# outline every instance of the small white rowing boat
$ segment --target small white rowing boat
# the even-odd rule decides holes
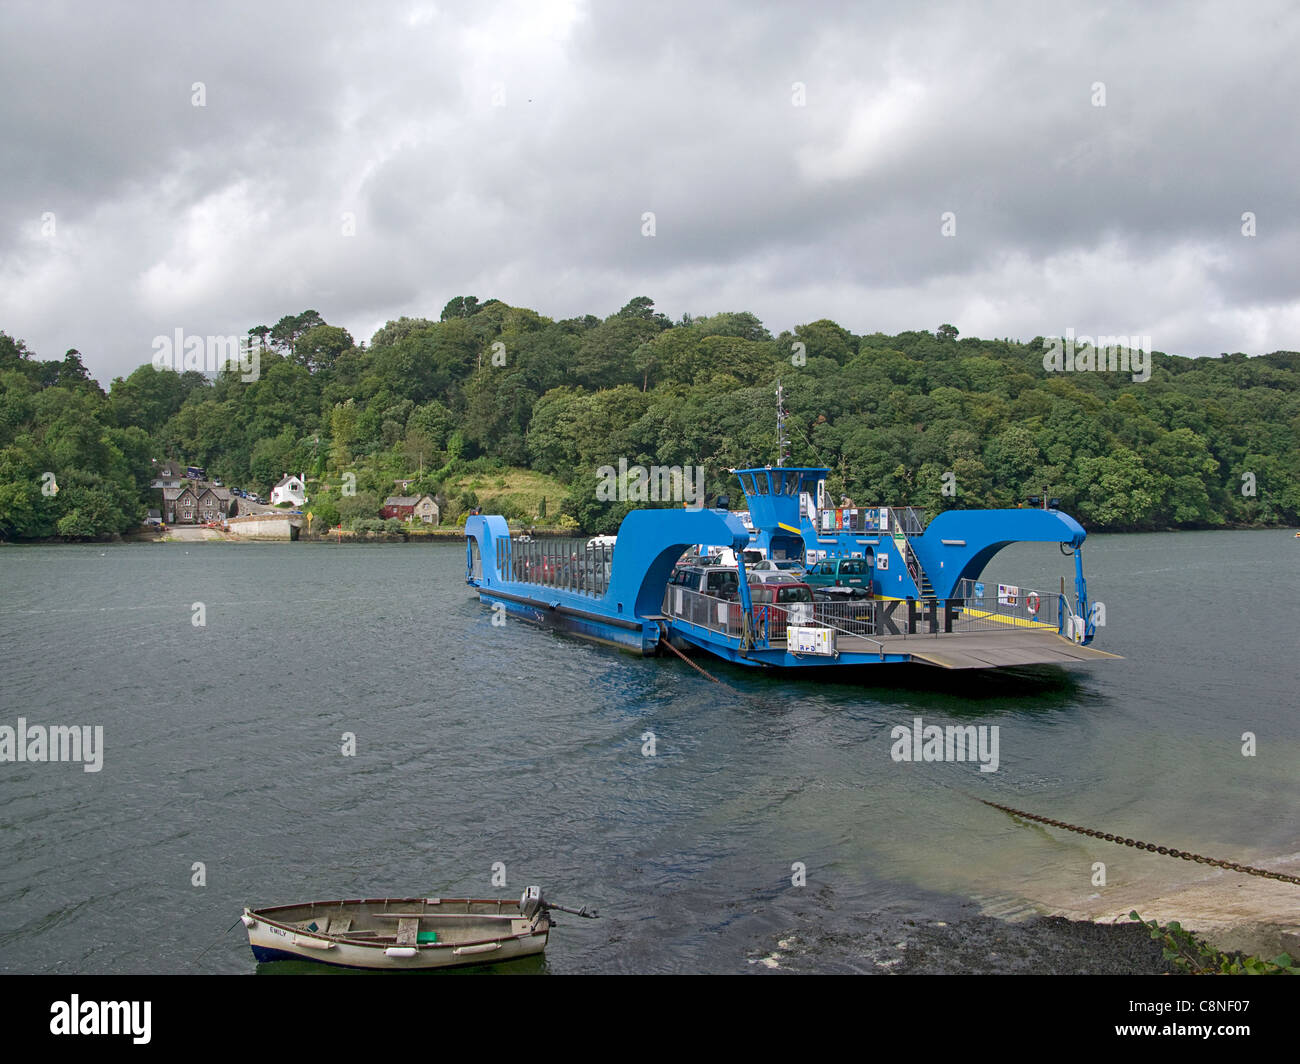
[[[304,959],[338,966],[371,969],[424,969],[493,963],[543,953],[551,927],[550,908],[537,887],[529,887],[520,900],[411,898],[326,901],[244,910],[242,916],[254,957],[259,961]]]

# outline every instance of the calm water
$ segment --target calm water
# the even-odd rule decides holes
[[[1097,645],[1126,660],[1029,679],[896,675],[867,683],[779,682],[701,659],[732,686],[712,685],[675,660],[636,659],[512,620],[500,629],[465,589],[462,546],[182,544],[0,548],[1,722],[104,725],[104,769],[92,774],[70,764],[0,764],[0,970],[26,972],[255,971],[241,927],[222,935],[243,907],[321,898],[394,895],[513,896],[537,881],[553,900],[599,907],[600,922],[562,917],[544,961],[522,963],[521,971],[752,971],[793,933],[830,969],[873,968],[872,941],[885,956],[912,928],[982,911],[1014,915],[1096,894],[1088,879],[1090,861],[1108,860],[1111,880],[1168,888],[1206,876],[1203,868],[1015,823],[972,800],[971,794],[1168,845],[1260,864],[1300,850],[1298,543],[1287,531],[1090,537],[1085,552],[1091,592],[1108,610]],[[928,723],[998,724],[1001,765],[995,774],[971,764],[894,763],[889,729],[918,715]],[[1024,545],[998,555],[985,576],[1052,590],[1071,565],[1051,547]],[[1241,757],[1242,732],[1258,735],[1258,757]],[[791,886],[792,863],[807,865],[807,886]],[[491,886],[493,863],[505,863],[507,887]],[[641,756],[645,731],[656,734],[657,757]],[[341,755],[344,732],[356,733],[356,757]],[[195,861],[205,864],[206,887],[191,885]],[[205,604],[206,627],[192,624],[194,602]]]

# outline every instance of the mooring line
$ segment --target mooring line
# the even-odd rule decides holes
[[[209,951],[215,946],[236,926],[242,921],[242,915],[239,921],[238,919],[212,943],[201,952],[195,959],[193,963],[197,965],[198,961]]]
[[[1198,863],[1214,866],[1264,878],[1300,885],[1300,877],[1211,858],[1169,847],[1161,846],[1073,825],[1053,819],[1040,816],[983,799],[979,799],[983,804],[1021,818],[1042,823],[1076,833],[1126,846]]]
[[[689,658],[681,651],[672,644],[666,627],[660,621],[661,644],[665,645],[682,660],[708,679],[723,686],[728,686]]]

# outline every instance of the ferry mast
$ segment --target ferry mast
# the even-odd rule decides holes
[[[784,408],[782,382],[778,380],[776,389],[777,405],[777,433],[778,453],[777,467],[783,467],[788,456],[787,452],[788,446],[785,430],[785,420],[789,413]]]

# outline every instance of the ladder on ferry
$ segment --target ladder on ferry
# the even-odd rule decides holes
[[[895,524],[891,533],[900,554],[904,559],[910,575],[917,586],[919,597],[923,599],[931,599],[935,597],[934,589],[928,577],[911,547],[907,535]]]

